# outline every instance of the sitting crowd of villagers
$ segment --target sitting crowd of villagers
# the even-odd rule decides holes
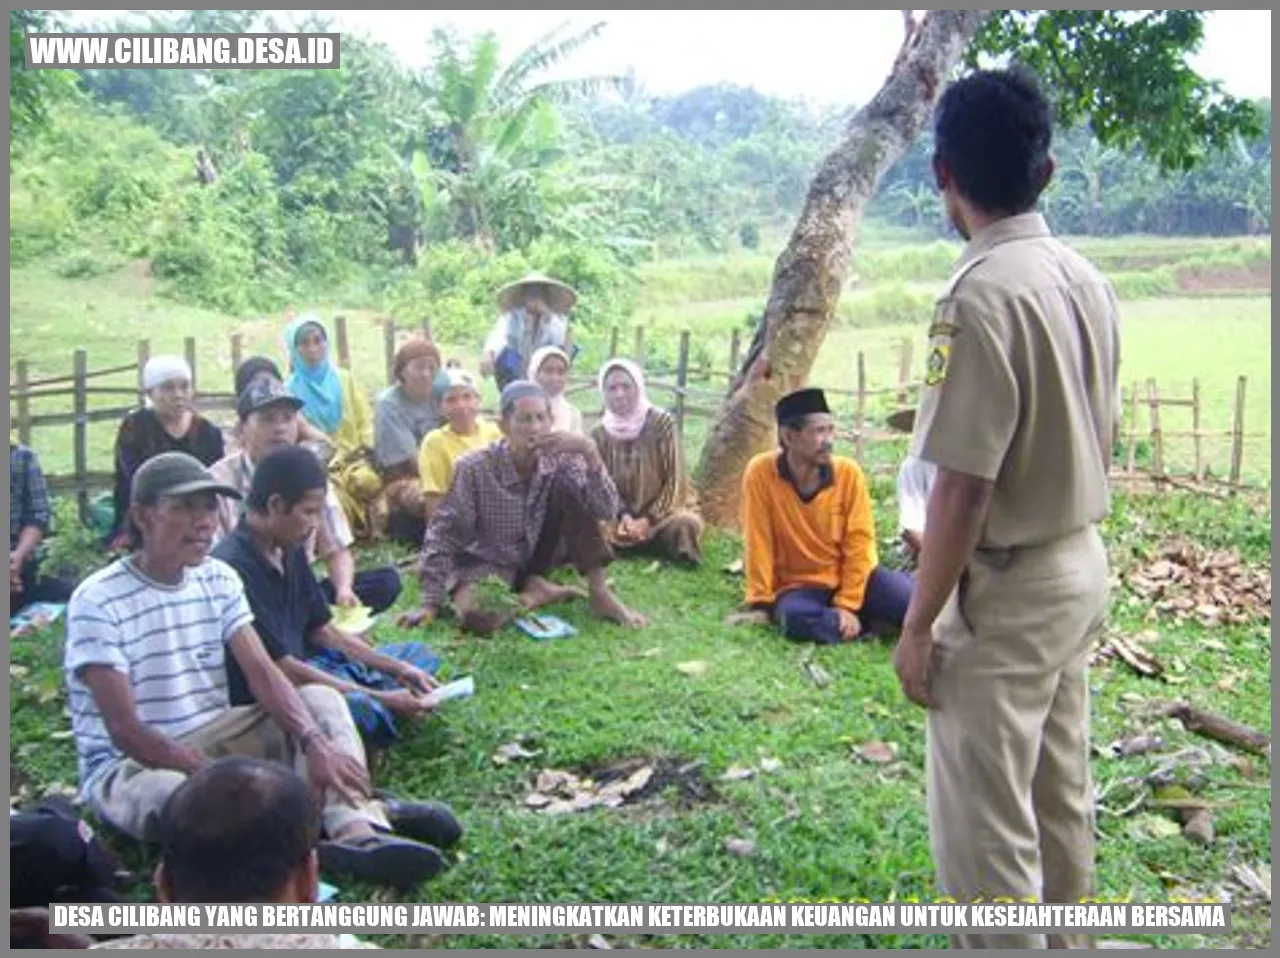
[[[65,662],[82,797],[100,820],[139,840],[154,840],[164,803],[189,774],[226,755],[250,755],[297,766],[324,797],[321,867],[337,876],[410,889],[439,872],[463,829],[447,806],[372,791],[367,759],[397,742],[403,725],[430,712],[440,658],[421,641],[376,646],[336,625],[335,607],[365,607],[375,614],[392,609],[403,587],[395,566],[358,570],[353,543],[383,537],[419,547],[420,604],[397,619],[407,629],[451,612],[467,632],[490,635],[510,619],[478,602],[479,584],[495,577],[508,584],[523,609],[585,598],[594,617],[639,629],[647,618],[613,590],[605,572],[616,556],[641,555],[688,567],[700,564],[702,531],[673,417],[650,401],[643,370],[627,359],[609,359],[597,373],[601,420],[589,430],[566,390],[576,350],[565,343],[574,290],[540,273],[500,290],[501,316],[485,344],[479,370],[500,388],[496,422],[481,414],[480,382],[423,336],[406,340],[394,355],[394,382],[370,403],[351,373],[334,362],[328,329],[316,314],[294,315],[286,330],[287,370],[265,357],[250,357],[235,370],[236,425],[225,433],[194,408],[191,371],[182,358],[157,356],[142,373],[147,402],[121,423],[116,446],[114,561],[75,587],[38,576],[36,554],[49,525],[48,497],[34,452],[11,439],[11,611],[36,598],[69,600]],[[910,599],[912,576],[880,564],[868,480],[855,460],[833,453],[836,424],[821,389],[804,389],[785,396],[776,405],[779,448],[754,457],[742,477],[745,607],[729,621],[772,623],[788,638],[836,644],[900,627]],[[899,477],[903,538],[909,549],[918,545],[930,477],[909,460]],[[585,579],[585,590],[552,582],[552,571],[568,566]]]

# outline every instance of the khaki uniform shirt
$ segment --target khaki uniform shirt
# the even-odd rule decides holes
[[[910,452],[943,468],[994,481],[995,488],[990,510],[979,544],[980,549],[1003,549],[1047,543],[1101,521],[1109,509],[1108,468],[1121,403],[1118,391],[1120,336],[1117,299],[1108,281],[1087,261],[1052,236],[1041,214],[1028,213],[996,222],[972,238],[936,308],[929,334],[925,380]]]

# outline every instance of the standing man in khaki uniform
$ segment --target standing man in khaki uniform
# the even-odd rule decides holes
[[[961,902],[1002,900],[1074,903],[1093,894],[1092,799],[1089,771],[1088,651],[1104,620],[1108,588],[1108,557],[1095,525],[1109,512],[1108,469],[1117,412],[1119,329],[1115,293],[1095,268],[1056,239],[1033,207],[1052,176],[1051,109],[1031,77],[1009,71],[978,72],[948,87],[937,108],[934,172],[951,220],[969,242],[937,308],[929,334],[926,380],[910,452],[936,465],[915,589],[893,660],[905,694],[929,709],[927,779],[929,820],[940,893]],[[954,936],[958,947],[1086,946],[1084,936],[974,933]]]

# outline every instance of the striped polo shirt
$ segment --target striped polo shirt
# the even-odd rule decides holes
[[[86,665],[107,665],[127,676],[140,721],[173,739],[204,725],[229,707],[225,645],[239,628],[254,621],[240,579],[228,565],[211,557],[186,570],[179,584],[163,584],[147,578],[127,556],[88,577],[74,592],[67,610],[67,636],[64,663],[82,792],[87,794],[92,779],[125,755],[112,743],[97,703],[79,675]]]

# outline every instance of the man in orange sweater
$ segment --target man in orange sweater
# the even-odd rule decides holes
[[[911,596],[913,581],[909,575],[879,566],[870,494],[865,476],[855,460],[831,454],[836,428],[822,389],[803,389],[783,397],[776,405],[781,451],[758,454],[748,465],[743,477],[742,518],[745,542],[746,601],[761,619],[768,613],[788,638],[813,640],[824,644],[850,641],[868,633],[872,624],[900,628]]]

